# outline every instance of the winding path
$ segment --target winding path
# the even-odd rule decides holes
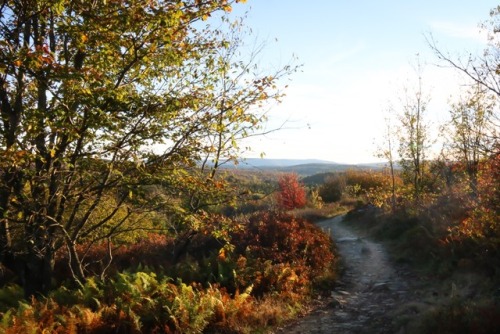
[[[342,216],[320,222],[318,225],[331,233],[343,261],[344,273],[336,288],[332,293],[332,297],[327,307],[319,309],[278,331],[278,333],[310,333],[314,334],[349,333],[406,333],[404,319],[410,319],[415,312],[411,307],[407,307],[409,302],[418,299],[413,292],[416,283],[412,274],[403,269],[395,268],[389,261],[386,253],[381,245],[362,237],[342,223]]]

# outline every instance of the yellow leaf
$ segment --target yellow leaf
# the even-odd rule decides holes
[[[54,149],[52,149],[51,148],[50,153],[51,158],[54,158],[55,154],[56,153]]]
[[[221,248],[219,251],[218,259],[221,261],[225,261],[226,260],[226,256],[224,248]]]

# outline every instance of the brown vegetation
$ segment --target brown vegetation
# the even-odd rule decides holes
[[[498,186],[500,182],[499,172],[500,154],[491,156],[480,163],[477,178],[477,187],[474,191],[470,186],[468,173],[460,163],[453,163],[447,182],[439,182],[440,186],[433,188],[433,192],[425,192],[416,206],[413,196],[406,197],[407,191],[404,185],[397,189],[398,198],[396,210],[392,210],[390,197],[387,193],[373,194],[382,203],[381,207],[367,206],[351,211],[347,216],[353,224],[372,233],[376,237],[388,242],[394,260],[411,266],[417,271],[430,278],[432,282],[448,282],[448,286],[454,287],[464,277],[476,276],[473,287],[469,287],[470,291],[451,291],[451,297],[438,307],[434,307],[422,315],[420,331],[428,332],[451,333],[493,333],[497,327],[500,316],[498,305],[498,285],[500,281],[500,211]],[[449,296],[450,290],[443,293]]]
[[[23,301],[21,289],[11,284],[0,290],[0,311],[3,315],[2,331],[8,333],[32,331],[38,332],[47,331],[58,333],[104,333],[112,331],[117,333],[188,332],[246,333],[254,329],[275,325],[295,315],[316,289],[324,286],[324,281],[334,283],[336,259],[331,239],[318,228],[304,220],[282,213],[267,212],[255,214],[232,222],[231,228],[220,234],[223,216],[207,217],[207,226],[190,235],[181,255],[176,256],[177,246],[187,236],[181,235],[176,238],[158,234],[149,234],[134,244],[110,245],[103,243],[87,247],[83,245],[78,248],[81,257],[87,259],[87,282],[79,289],[63,284],[45,298]],[[62,281],[71,276],[64,267],[66,253],[61,253],[58,262],[58,279]],[[108,263],[109,247],[114,248],[112,261]],[[21,306],[15,307],[17,300]]]

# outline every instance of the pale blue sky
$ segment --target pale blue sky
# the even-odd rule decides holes
[[[246,156],[257,156],[264,151],[267,158],[314,158],[340,162],[354,163],[374,161],[375,140],[382,136],[385,110],[390,101],[396,101],[401,94],[401,87],[407,78],[414,79],[410,63],[415,62],[415,55],[419,53],[421,62],[426,63],[423,76],[424,86],[432,98],[428,113],[429,119],[436,125],[447,118],[447,101],[450,95],[456,95],[459,81],[453,71],[432,65],[438,61],[426,44],[424,35],[432,34],[440,47],[454,54],[464,54],[468,52],[480,52],[484,47],[485,35],[479,33],[478,23],[488,19],[490,9],[498,5],[494,0],[457,0],[453,1],[403,0],[358,1],[348,0],[248,0],[246,4],[233,6],[233,15],[240,15],[249,10],[246,23],[260,40],[269,40],[261,66],[265,68],[287,63],[294,53],[303,65],[302,72],[294,74],[283,103],[271,109],[269,128],[288,119],[287,129],[254,139],[249,143],[254,152]]]

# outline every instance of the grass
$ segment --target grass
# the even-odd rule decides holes
[[[321,208],[317,208],[307,207],[299,209],[295,209],[292,214],[303,219],[307,220],[311,222],[317,222],[328,219],[332,218],[339,215],[346,214],[350,210],[354,208],[356,202],[348,201],[340,201],[342,202],[328,203],[324,204]]]

